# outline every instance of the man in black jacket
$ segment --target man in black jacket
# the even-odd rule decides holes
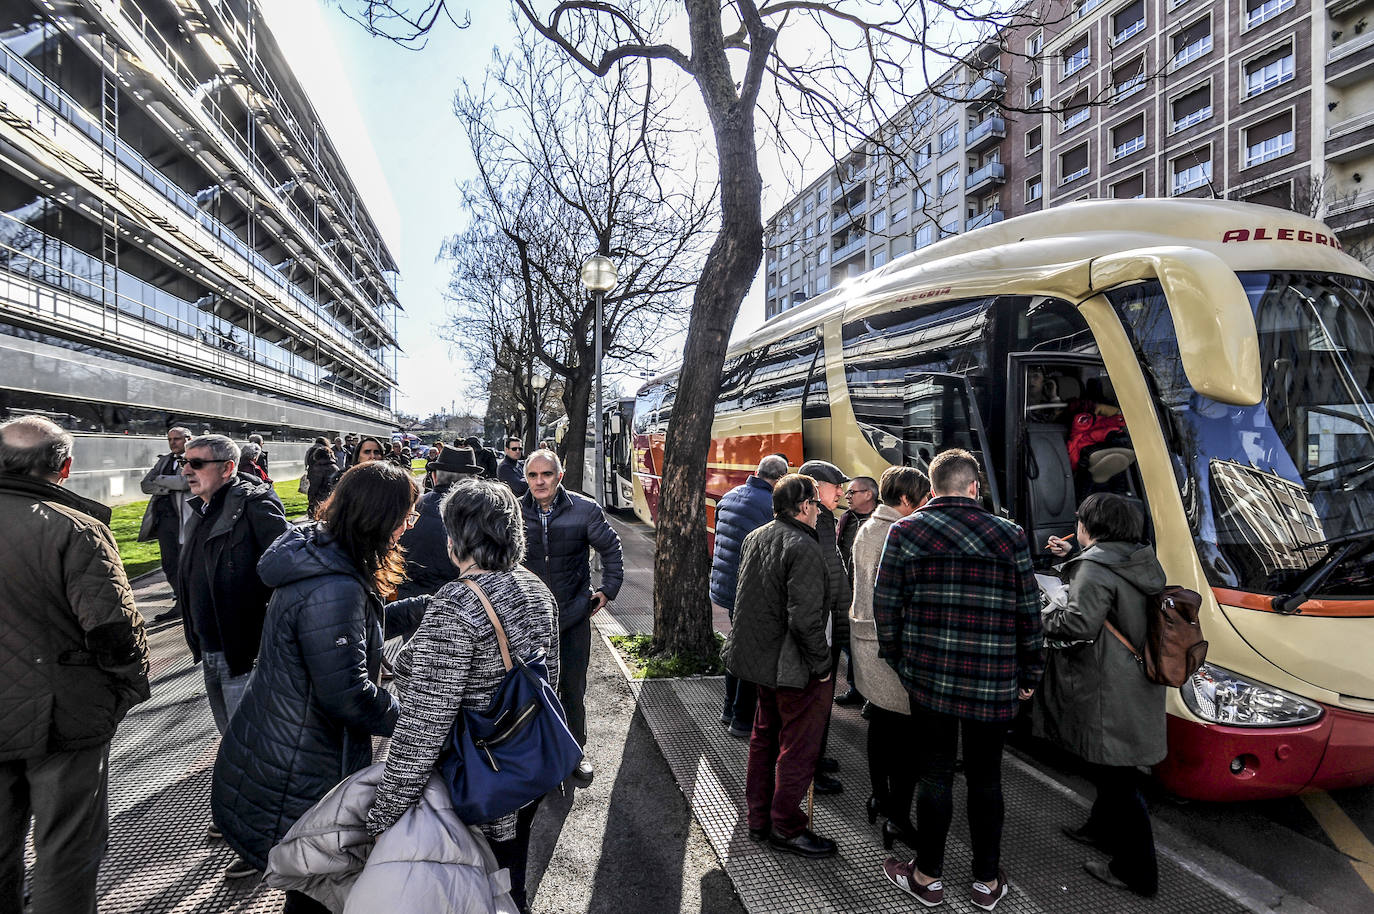
[[[151,496],[143,517],[138,538],[139,543],[158,540],[161,566],[173,595],[173,607],[153,619],[154,623],[181,617],[178,603],[176,574],[185,521],[190,518],[185,505],[188,497],[187,483],[181,471],[186,443],[190,437],[189,429],[178,426],[169,429],[167,433],[169,453],[160,456],[142,480],[140,486],[143,493]]]
[[[552,451],[540,450],[531,454],[524,465],[530,490],[521,500],[526,536],[525,566],[539,576],[555,597],[559,605],[560,651],[559,693],[570,729],[582,745],[586,742],[585,688],[591,647],[591,617],[616,597],[623,582],[623,561],[620,540],[596,502],[584,496],[567,492],[561,485],[563,470],[560,459]],[[592,591],[588,551],[590,547],[600,553],[602,572],[599,590]],[[590,784],[594,771],[585,756],[574,775],[583,784]]]
[[[185,472],[191,494],[192,515],[187,527],[178,571],[183,597],[182,606],[186,639],[196,661],[203,661],[207,694],[216,726],[222,734],[241,697],[257,657],[265,611],[271,591],[259,578],[257,564],[263,553],[287,527],[282,504],[270,484],[252,485],[235,473],[240,449],[231,439],[220,435],[203,435],[187,444]]]
[[[73,437],[43,417],[24,416],[0,425],[0,603],[0,775],[0,911],[23,911],[25,836],[33,819],[35,856],[30,891],[33,912],[96,912],[96,881],[108,834],[107,786],[109,743],[129,707],[149,697],[149,660],[144,628],[109,528],[110,508],[71,493],[62,485],[70,473]]]
[[[504,454],[497,467],[497,478],[511,488],[517,498],[522,497],[530,489],[524,477],[524,463],[523,459],[524,447],[520,437],[509,437],[506,441]]]
[[[448,551],[448,537],[440,512],[441,503],[453,484],[467,476],[483,474],[482,468],[475,463],[474,456],[469,449],[443,447],[436,458],[428,462],[426,472],[429,489],[417,502],[415,510],[418,514],[414,525],[403,534],[399,542],[406,551],[406,580],[399,585],[397,593],[398,599],[434,594],[442,587],[460,575]]]

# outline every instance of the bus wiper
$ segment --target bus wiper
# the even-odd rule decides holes
[[[1340,546],[1340,548],[1328,553],[1308,570],[1308,574],[1292,593],[1274,596],[1271,600],[1273,610],[1281,614],[1293,614],[1300,611],[1300,607],[1350,555],[1374,542],[1364,540],[1374,534],[1374,527],[1318,542],[1304,545],[1305,547],[1328,546]]]

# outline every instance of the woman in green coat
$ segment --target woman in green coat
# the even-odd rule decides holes
[[[1167,755],[1165,688],[1150,682],[1130,650],[1107,628],[1108,621],[1140,653],[1146,638],[1148,597],[1163,590],[1166,578],[1151,546],[1141,544],[1144,517],[1135,502],[1114,494],[1099,493],[1087,497],[1078,509],[1077,539],[1084,551],[1065,564],[1064,573],[1069,585],[1067,604],[1046,610],[1043,621],[1045,639],[1067,645],[1051,652],[1035,709],[1035,732],[1058,743],[1081,759],[1097,794],[1087,823],[1077,829],[1066,825],[1062,831],[1073,840],[1110,853],[1111,863],[1088,859],[1084,869],[1103,882],[1153,897],[1159,880],[1147,807],[1139,788],[1137,767],[1155,765]],[[1051,538],[1050,550],[1066,556],[1068,541]]]

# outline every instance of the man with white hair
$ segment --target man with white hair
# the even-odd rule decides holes
[[[521,499],[527,548],[524,565],[540,577],[558,601],[560,657],[559,692],[571,730],[581,745],[586,743],[585,689],[591,648],[591,617],[615,599],[624,580],[621,541],[595,500],[567,491],[561,484],[564,468],[555,452],[538,449],[525,460],[525,476],[530,489]],[[600,555],[603,569],[599,589],[592,591],[588,549],[595,549]],[[573,776],[580,784],[590,784],[594,770],[585,756]]]
[[[35,857],[29,911],[40,914],[96,911],[96,882],[108,835],[107,783],[109,744],[119,723],[132,705],[149,698],[149,659],[143,624],[109,527],[110,509],[68,491],[64,486],[72,465],[72,436],[43,417],[25,416],[0,424],[0,603],[0,779],[0,911],[23,911],[25,837],[32,819]]]
[[[148,542],[156,539],[159,545],[161,567],[174,596],[172,608],[152,619],[155,623],[180,618],[176,573],[185,524],[189,517],[187,481],[181,472],[186,444],[191,436],[190,430],[177,425],[167,430],[168,454],[160,455],[139,486],[143,493],[151,496],[145,511],[138,536],[138,542]]]

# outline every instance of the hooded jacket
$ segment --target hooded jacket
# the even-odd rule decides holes
[[[143,624],[108,526],[111,510],[45,480],[26,475],[0,474],[0,655],[0,762],[38,757],[106,744],[131,705],[149,698],[149,658]]]
[[[560,631],[564,631],[586,619],[590,613],[591,576],[587,550],[592,547],[600,554],[603,568],[599,590],[612,602],[618,594],[623,582],[623,556],[619,538],[596,502],[588,497],[567,492],[560,484],[555,495],[551,515],[545,528],[539,506],[531,492],[520,498],[526,537],[526,554],[523,564],[540,578],[558,601]]]
[[[739,679],[768,688],[805,688],[811,680],[830,673],[831,653],[826,631],[831,594],[824,558],[815,530],[790,517],[781,517],[748,534],[743,544],[735,618],[725,648],[726,669]]]
[[[356,773],[337,786],[297,821],[280,843],[271,850],[265,881],[275,888],[300,891],[332,909],[347,914],[442,911],[458,914],[518,914],[509,892],[509,873],[499,867],[481,831],[458,820],[445,784],[437,772],[431,774],[420,801],[406,811],[395,824],[377,837],[374,845],[363,824],[385,767],[378,763]]]
[[[218,640],[233,676],[249,673],[258,654],[266,606],[272,589],[260,576],[257,562],[288,526],[281,503],[272,486],[265,483],[255,485],[236,475],[224,484],[228,490],[219,512],[213,518],[201,550],[182,548],[177,575],[182,582],[190,579],[189,565],[198,554],[203,562],[212,601],[211,613],[218,624]],[[195,628],[189,599],[181,601],[184,635],[197,663],[201,658],[201,646]],[[184,535],[188,544],[198,533],[203,517],[194,510]]]
[[[425,600],[404,601],[385,611],[376,591],[322,526],[310,525],[289,530],[264,554],[257,570],[266,585],[275,588],[263,628],[263,649],[239,707],[231,719],[216,760],[212,790],[212,814],[233,849],[260,869],[265,865],[269,849],[301,815],[345,777],[371,763],[372,735],[391,735],[398,712],[398,700],[378,686],[385,637],[411,633],[418,626]]]
[[[1057,742],[1088,762],[1111,766],[1154,765],[1167,754],[1165,703],[1167,687],[1150,682],[1133,656],[1102,624],[1108,619],[1139,652],[1144,643],[1147,629],[1147,596],[1162,591],[1167,581],[1151,546],[1118,542],[1098,542],[1067,563],[1064,570],[1069,583],[1068,604],[1045,613],[1044,629],[1047,639],[1084,642],[1049,652],[1048,667],[1034,708],[1036,733]]]
[[[713,557],[710,578],[710,595],[713,602],[733,613],[735,606],[738,575],[743,542],[747,535],[773,519],[772,500],[773,487],[768,481],[751,474],[744,483],[725,494],[716,505],[715,514]]]

